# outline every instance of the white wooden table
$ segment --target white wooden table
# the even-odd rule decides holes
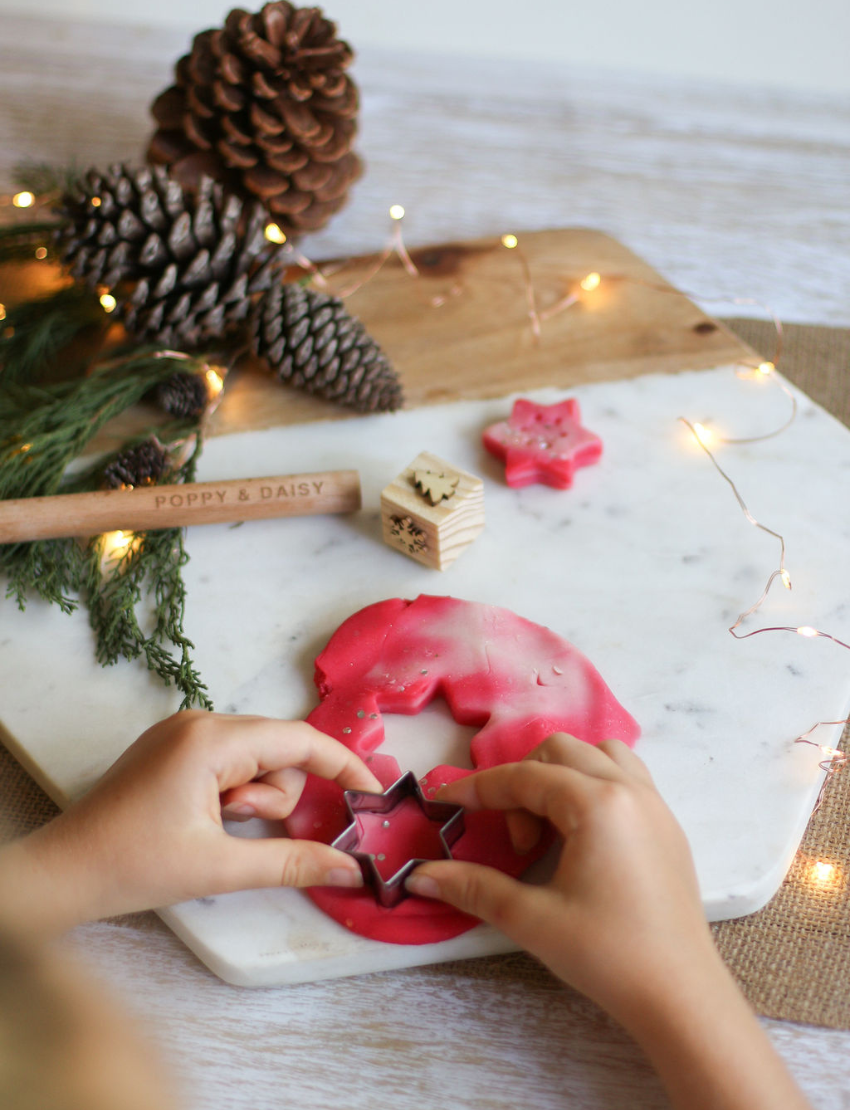
[[[409,245],[528,228],[596,226],[617,236],[714,313],[758,314],[735,297],[765,302],[788,321],[850,325],[850,105],[824,97],[761,92],[535,66],[367,53],[354,71],[363,93],[361,150],[369,168],[343,215],[304,248],[315,258],[374,249],[384,244],[389,204],[404,203]],[[419,969],[254,993],[227,986],[208,973],[156,919],[145,916],[132,928],[100,924],[82,927],[68,940],[144,1019],[183,1082],[188,1109],[308,1107],[512,1107],[654,1110],[668,1105],[645,1060],[625,1035],[587,1001],[552,984],[530,988],[506,976],[482,982],[460,969]],[[185,49],[188,33],[6,17],[0,47],[0,190],[8,190],[13,163],[23,158],[95,164],[138,159],[150,129],[145,105],[168,82],[172,62]],[[819,1110],[850,1109],[850,1034],[766,1021],[770,1035]]]

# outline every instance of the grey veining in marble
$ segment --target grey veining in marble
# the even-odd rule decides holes
[[[677,417],[684,416],[739,439],[778,428],[788,416],[788,400],[774,384],[739,380],[731,367],[575,388],[586,424],[606,445],[600,464],[578,471],[573,490],[508,489],[501,466],[480,446],[482,428],[507,414],[511,400],[479,401],[217,439],[206,445],[200,478],[213,479],[356,466],[363,476],[364,512],[352,517],[321,517],[192,528],[189,535],[187,631],[198,645],[197,659],[219,710],[297,717],[313,707],[312,658],[349,613],[384,597],[439,593],[502,605],[556,630],[585,652],[644,730],[638,748],[687,832],[695,856],[707,915],[716,920],[756,910],[774,893],[793,855],[819,788],[818,751],[791,742],[816,721],[841,719],[849,710],[850,654],[825,640],[773,632],[738,641],[726,629],[759,595],[779,558],[778,541],[748,524],[731,491]],[[15,749],[60,800],[78,795],[139,732],[175,707],[176,699],[136,664],[97,669],[85,616],[66,617],[34,602],[23,616],[5,599],[0,604],[1,718]],[[848,639],[850,584],[846,571],[850,521],[839,509],[850,501],[850,432],[799,393],[799,418],[780,437],[715,451],[758,520],[786,537],[792,592],[776,583],[765,605],[744,627],[812,625]],[[166,910],[165,919],[215,971],[234,982],[269,985],[506,949],[506,940],[484,927],[433,949],[383,945],[350,936],[297,892],[276,890],[228,896]],[[423,449],[484,477],[487,526],[478,540],[443,574],[422,567],[380,543],[378,492]],[[465,761],[469,734],[436,705],[417,718],[391,718],[387,744],[403,765],[421,772],[443,760]],[[566,396],[548,389],[533,395],[549,404]],[[835,743],[840,729],[822,728],[821,742]]]

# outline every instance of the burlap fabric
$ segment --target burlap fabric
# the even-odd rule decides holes
[[[831,775],[821,806],[813,816],[788,877],[770,904],[758,913],[714,926],[715,939],[722,955],[756,1010],[766,1016],[840,1029],[850,1029],[850,770],[842,768]],[[850,330],[786,324],[780,361],[781,371],[818,402],[850,426]],[[0,837],[7,839],[31,831],[53,817],[59,810],[0,744]],[[454,963],[433,969],[436,978],[457,976],[522,981],[539,990],[552,989],[553,981],[547,972],[528,956],[520,954]],[[776,334],[771,324],[753,320],[736,319],[723,322],[768,359],[775,356]],[[133,915],[133,924],[155,927],[149,915]],[[850,751],[850,728],[844,734],[845,750]]]

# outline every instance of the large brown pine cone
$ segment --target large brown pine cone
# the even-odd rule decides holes
[[[361,173],[361,163],[351,149],[356,129],[357,89],[345,71],[354,56],[348,44],[336,38],[336,25],[325,18],[319,8],[297,8],[284,0],[277,0],[253,15],[239,8],[230,12],[222,29],[206,30],[195,37],[190,53],[177,61],[174,84],[157,97],[151,109],[158,126],[149,146],[148,160],[170,165],[176,177],[189,189],[201,172],[225,181],[230,189],[261,199],[287,234],[320,229],[343,204],[350,186]]]
[[[104,286],[117,300],[115,315],[135,338],[168,346],[196,346],[220,339],[248,316],[257,296],[278,280],[285,265],[282,249],[264,237],[268,216],[259,203],[247,204],[207,178],[201,181],[198,192],[188,197],[164,167],[132,169],[118,165],[103,173],[91,169],[81,181],[78,191],[64,198],[61,209],[68,222],[59,234],[59,250],[72,275],[93,288]]]
[[[252,346],[255,353],[266,361],[279,380],[361,412],[392,411],[402,407],[403,397],[400,381],[386,356],[358,319],[350,315],[340,299],[307,288],[297,283],[273,286],[260,300],[252,318]]]

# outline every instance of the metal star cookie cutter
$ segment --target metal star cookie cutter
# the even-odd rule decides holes
[[[393,907],[409,895],[404,881],[419,864],[427,861],[423,858],[412,858],[386,880],[378,869],[375,855],[360,849],[362,831],[357,814],[367,813],[387,815],[383,827],[388,828],[392,812],[407,798],[414,798],[428,820],[441,823],[438,840],[443,852],[443,858],[452,859],[451,846],[463,835],[464,827],[463,806],[426,799],[414,773],[409,770],[382,794],[351,790],[344,791],[344,799],[350,822],[330,846],[344,851],[359,862],[366,886],[371,887],[378,903],[387,908]]]

